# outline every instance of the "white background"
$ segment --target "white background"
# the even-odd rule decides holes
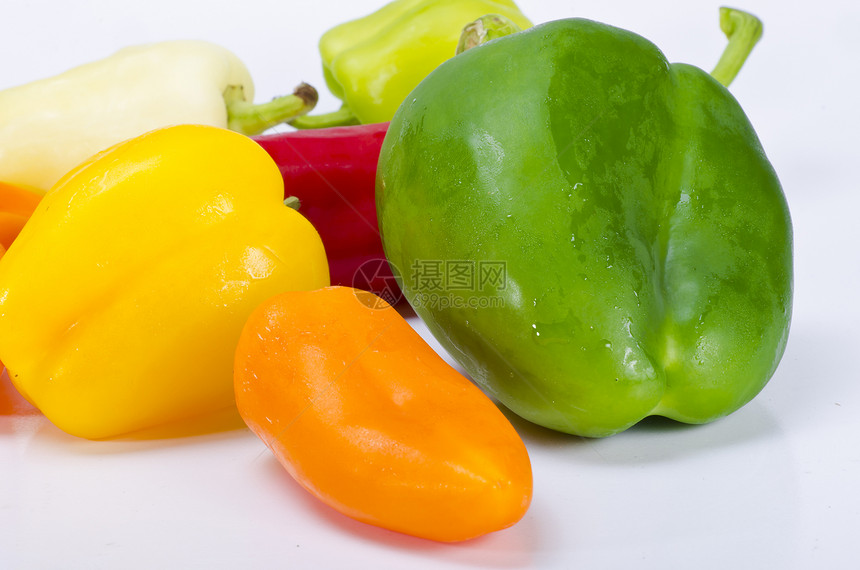
[[[334,567],[385,568],[854,568],[860,567],[860,435],[858,247],[858,87],[860,11],[855,2],[747,0],[737,5],[763,18],[765,35],[731,89],[752,121],[783,184],[793,216],[796,258],[795,312],[787,351],[773,380],[753,402],[729,418],[697,428],[652,420],[606,440],[589,440],[556,434],[513,419],[529,448],[534,470],[534,501],[526,517],[513,528],[466,543],[446,545],[403,536],[352,521],[319,504],[292,481],[257,438],[230,418],[188,427],[185,437],[92,442],[67,436],[38,415],[0,415],[0,568],[330,568]],[[178,38],[207,39],[232,49],[256,77],[258,102],[289,91],[302,79],[321,88],[319,111],[336,109],[336,101],[325,93],[316,46],[320,34],[335,24],[374,11],[383,0],[305,2],[250,0],[228,4],[183,0],[49,2],[4,0],[0,44],[0,89],[21,84],[109,54],[124,45]],[[518,5],[536,22],[571,16],[592,18],[635,31],[657,43],[670,59],[711,68],[726,43],[717,26],[717,3],[673,0],[581,2],[522,0]]]

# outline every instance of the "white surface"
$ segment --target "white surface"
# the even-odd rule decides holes
[[[250,431],[237,429],[172,438],[93,442],[68,437],[38,415],[0,415],[0,568],[332,568],[341,566],[383,568],[858,568],[860,518],[860,393],[856,352],[860,317],[858,255],[860,198],[855,175],[858,157],[857,68],[859,11],[855,3],[828,1],[810,3],[749,0],[738,4],[763,18],[766,34],[731,89],[751,119],[783,183],[793,216],[796,254],[795,312],[788,348],[776,375],[759,397],[741,411],[709,426],[691,427],[653,420],[606,440],[588,440],[556,434],[513,420],[530,449],[535,481],[533,504],[525,519],[511,529],[464,544],[443,545],[391,533],[355,522],[326,508],[297,487]],[[154,0],[132,3],[100,1],[58,3],[6,0],[0,37],[0,89],[23,83],[111,53],[126,44],[177,38],[204,38],[232,48],[247,64],[257,80],[259,102],[288,91],[302,79],[324,89],[315,46],[320,33],[338,22],[373,11],[382,0],[297,2],[248,0],[216,10],[204,2]],[[670,58],[710,69],[723,47],[715,3],[668,1],[566,2],[522,0],[520,6],[535,22],[580,15],[630,29],[656,42]],[[334,99],[324,94],[318,110],[335,109]]]

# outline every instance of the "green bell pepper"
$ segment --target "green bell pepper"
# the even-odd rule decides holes
[[[406,296],[437,339],[487,391],[520,416],[555,430],[597,438],[619,432],[652,414],[690,423],[705,423],[731,413],[752,399],[775,373],[788,337],[792,298],[792,232],[788,208],[778,180],[747,117],[727,89],[706,72],[686,64],[669,64],[657,47],[636,34],[591,21],[572,19],[547,23],[470,49],[439,67],[411,93],[394,118],[382,148],[378,174],[377,205],[385,252]],[[729,83],[760,33],[760,22],[741,13],[723,11],[723,27],[730,36],[729,49],[713,74]]]
[[[367,16],[338,25],[324,34],[319,43],[325,81],[330,91],[345,103],[343,108],[333,113],[301,117],[290,123],[299,128],[316,128],[356,123],[373,123],[389,121],[410,91],[438,65],[454,56],[463,27],[480,16],[491,13],[506,17],[522,29],[532,25],[512,0],[396,0]]]

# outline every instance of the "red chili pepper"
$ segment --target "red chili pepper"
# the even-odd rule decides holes
[[[392,304],[400,299],[401,295],[385,259],[378,227],[375,200],[376,169],[382,143],[389,123],[374,124],[305,130],[253,137],[273,158],[281,171],[285,184],[285,198],[296,197],[300,203],[299,210],[314,226],[320,234],[328,256],[332,285],[343,285],[372,291]]]

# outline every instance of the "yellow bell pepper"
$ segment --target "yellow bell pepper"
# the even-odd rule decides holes
[[[233,406],[232,364],[238,337],[249,313],[264,300],[282,291],[312,289],[328,286],[328,269],[322,242],[311,224],[299,213],[283,204],[283,183],[278,168],[266,152],[250,138],[220,128],[188,125],[159,129],[106,150],[64,177],[46,196],[0,262],[0,356],[18,390],[60,428],[75,435],[93,439],[109,437]]]

